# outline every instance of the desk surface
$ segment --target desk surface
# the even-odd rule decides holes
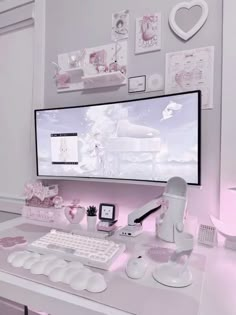
[[[87,299],[63,292],[59,290],[55,289],[4,273],[0,271],[0,296],[29,306],[34,309],[38,310],[42,310],[53,315],[66,315],[64,314],[76,315],[80,314],[87,315],[124,315],[129,313],[120,311]],[[210,249],[198,246],[194,251],[198,253],[206,256],[207,260],[203,286],[200,304],[199,315],[236,315],[236,301],[235,297],[236,287],[236,252],[225,249],[221,246],[217,248]],[[23,223],[29,222],[22,217],[0,224],[0,232]],[[185,315],[183,309],[181,315]]]

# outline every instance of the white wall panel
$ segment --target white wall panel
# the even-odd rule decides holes
[[[32,143],[32,121],[33,117],[32,104],[33,68],[33,28],[30,27],[8,33],[0,36],[0,49],[1,53],[0,64],[0,204],[1,210],[4,210],[1,201],[16,199],[22,195],[24,185],[31,177],[33,166],[32,156],[33,152]]]

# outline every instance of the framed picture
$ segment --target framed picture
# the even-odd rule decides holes
[[[143,76],[130,77],[128,80],[128,92],[130,93],[141,92],[145,92],[146,90],[146,75],[141,75]]]
[[[115,41],[126,39],[128,38],[129,28],[129,10],[124,10],[113,14],[112,17],[112,40]]]
[[[149,92],[160,91],[164,90],[164,80],[162,75],[158,73],[155,73],[148,75],[146,81],[147,81],[146,86],[146,92]]]
[[[114,221],[116,217],[116,206],[114,204],[110,204],[102,203],[99,206],[99,219],[101,220],[110,221]]]
[[[161,15],[160,13],[156,13],[152,15],[147,15],[140,17],[136,18],[136,37],[135,50],[135,54],[139,54],[149,52],[156,51],[161,49]]]

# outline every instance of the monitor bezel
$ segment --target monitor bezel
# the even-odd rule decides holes
[[[36,176],[43,179],[68,180],[90,181],[95,182],[102,182],[123,183],[132,184],[151,185],[155,186],[156,185],[161,185],[166,183],[166,181],[143,180],[139,179],[114,178],[105,177],[67,176],[59,175],[61,176],[49,175],[40,175],[39,172],[38,154],[37,131],[37,112],[46,111],[61,110],[84,107],[99,106],[110,105],[120,103],[125,103],[153,99],[164,98],[181,95],[192,94],[197,94],[198,98],[198,179],[197,183],[188,183],[189,185],[196,186],[201,186],[201,162],[202,164],[201,155],[201,101],[202,99],[200,90],[192,90],[194,91],[189,91],[178,93],[168,94],[141,98],[118,101],[102,103],[91,104],[63,107],[43,108],[34,110],[34,125],[35,133],[36,171]]]

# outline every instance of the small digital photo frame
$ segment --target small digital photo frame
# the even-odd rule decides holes
[[[116,206],[113,204],[101,203],[99,207],[99,219],[102,220],[108,221],[112,221],[112,222],[116,220]]]
[[[116,205],[112,204],[105,203],[101,203],[99,206],[99,218],[100,220],[97,226],[98,230],[102,231],[106,231],[109,232],[115,229],[116,229],[116,225],[118,214],[118,209]]]

